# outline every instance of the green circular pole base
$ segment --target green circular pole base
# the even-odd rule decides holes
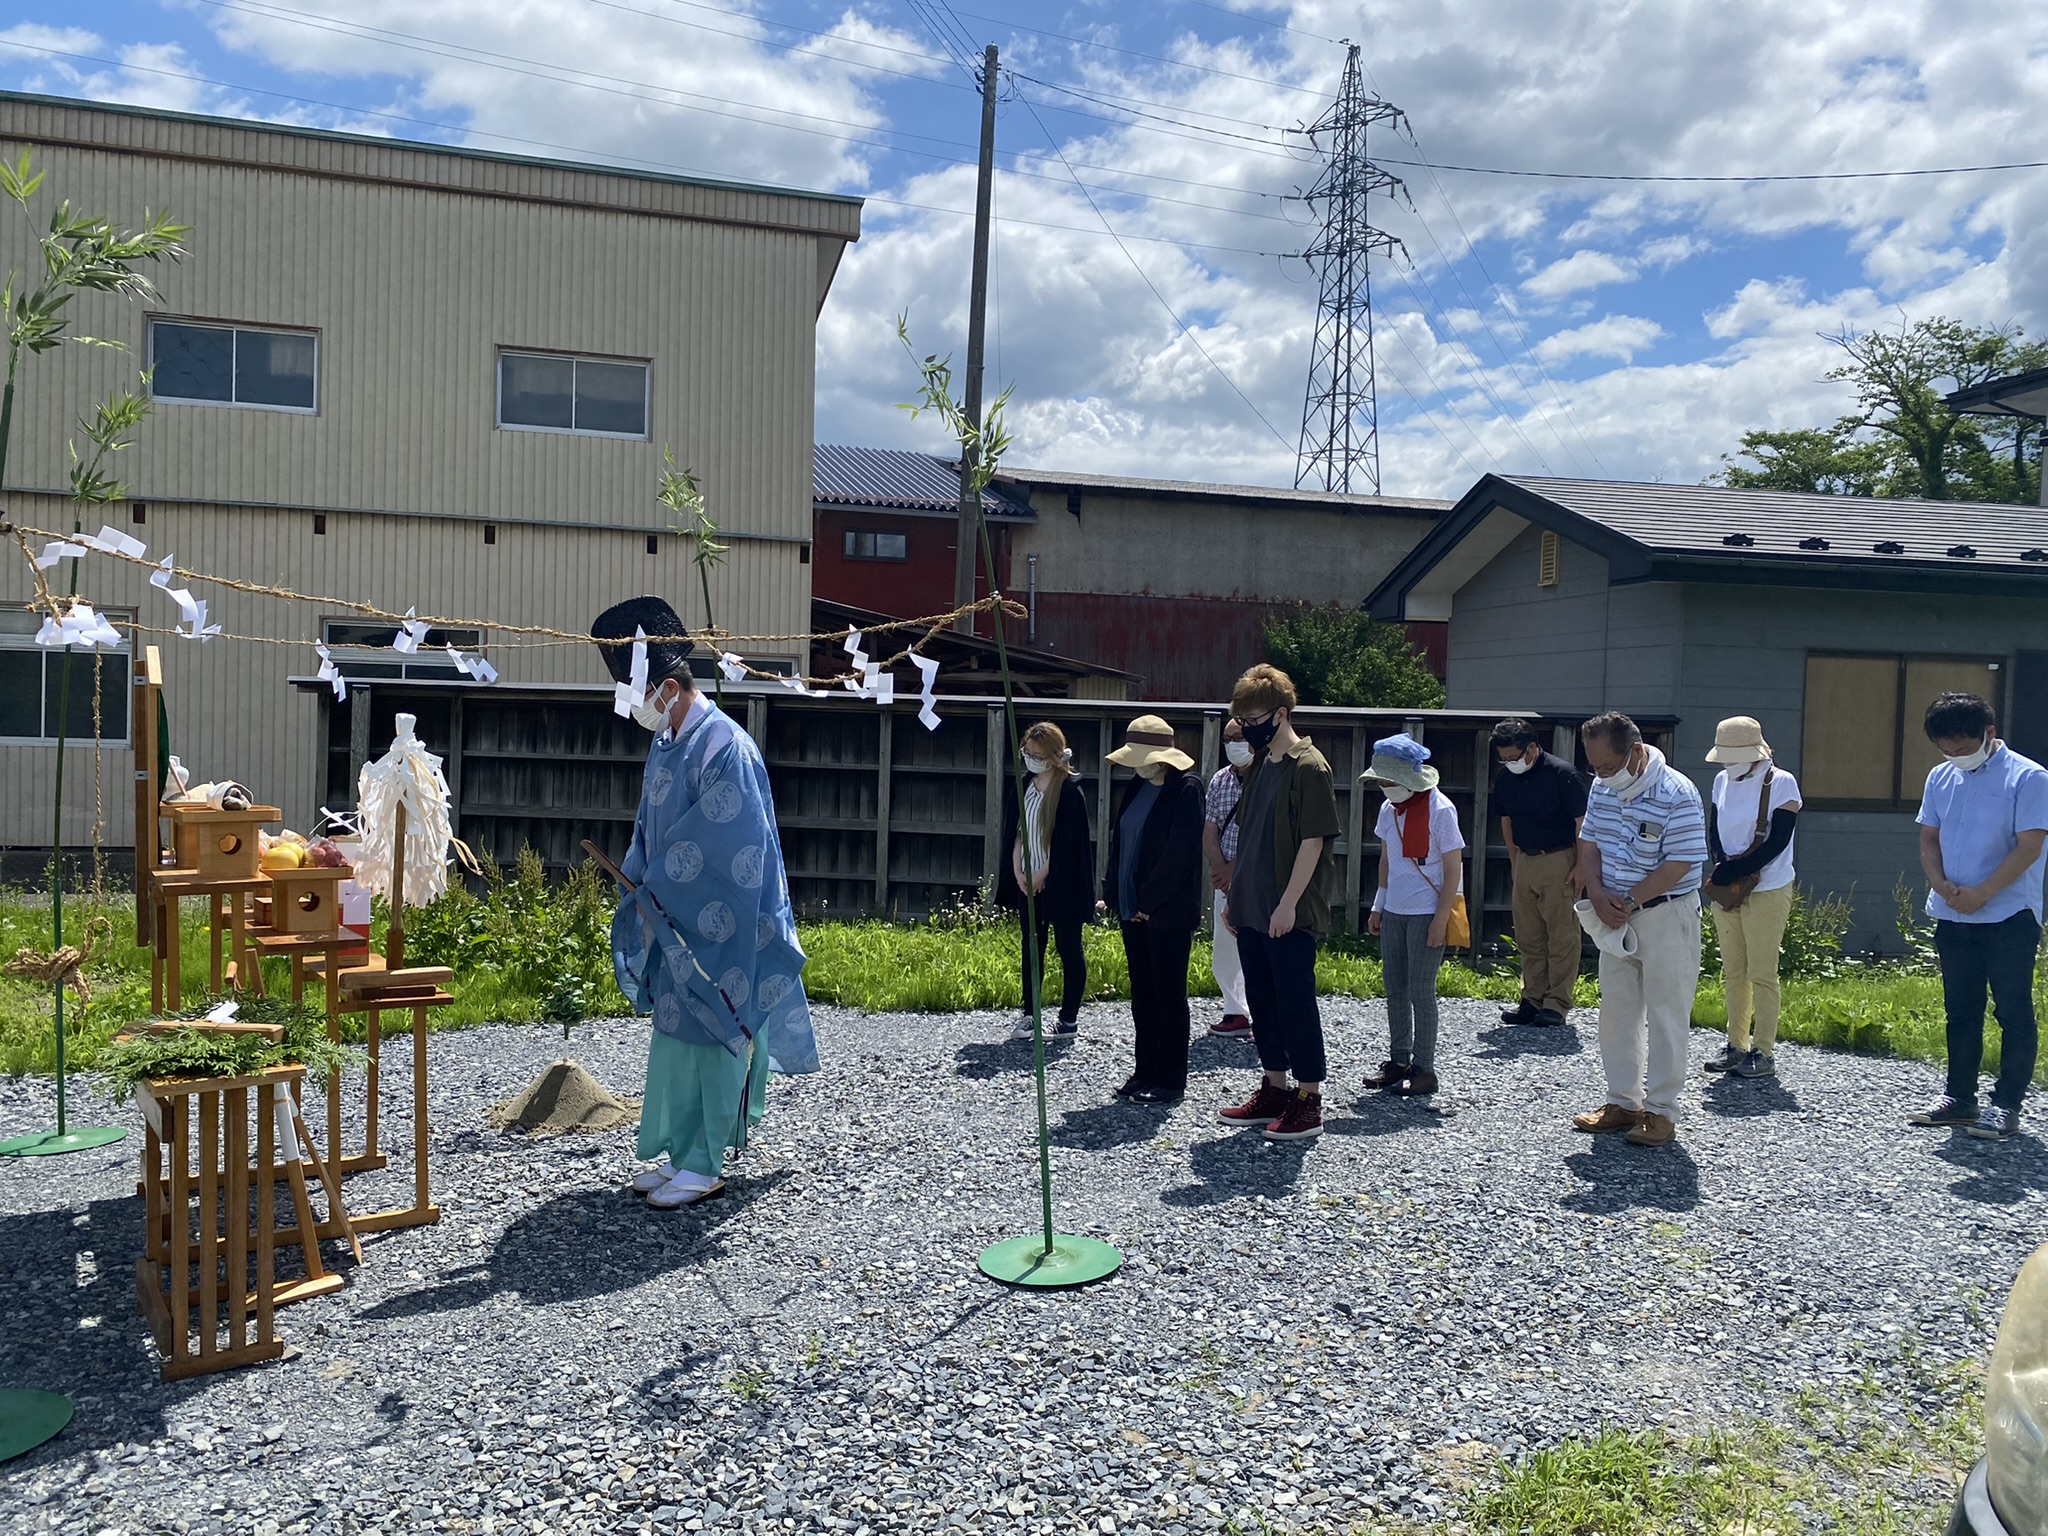
[[[68,1425],[73,1415],[73,1403],[64,1395],[31,1389],[0,1389],[0,1462],[26,1453],[54,1437]]]
[[[1077,1287],[1102,1280],[1118,1272],[1123,1257],[1115,1247],[1095,1239],[1067,1234],[1054,1234],[1050,1251],[1042,1234],[999,1241],[985,1249],[978,1259],[980,1270],[991,1278],[1005,1284],[1036,1289],[1053,1289]]]
[[[84,1151],[108,1145],[124,1138],[128,1132],[122,1127],[85,1127],[62,1132],[50,1131],[0,1141],[0,1156],[19,1157],[62,1155]]]

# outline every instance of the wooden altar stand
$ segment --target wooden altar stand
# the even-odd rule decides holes
[[[305,1073],[302,1066],[286,1064],[241,1077],[152,1080],[136,1092],[147,1127],[142,1167],[145,1210],[144,1250],[136,1265],[137,1308],[150,1323],[162,1356],[161,1379],[173,1380],[278,1358],[284,1349],[274,1330],[274,1308],[338,1289],[344,1280],[323,1266],[318,1241],[328,1230],[349,1242],[358,1262],[362,1255],[335,1179],[298,1115],[293,1096]],[[301,1280],[279,1284],[276,1269],[277,1250],[299,1246],[307,1275]],[[309,1161],[326,1197],[327,1221],[315,1222],[305,1168]],[[296,1224],[277,1227],[276,1185],[286,1181]],[[208,1025],[211,1031],[282,1036],[275,1025]]]

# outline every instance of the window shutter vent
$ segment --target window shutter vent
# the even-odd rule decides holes
[[[1560,540],[1557,532],[1545,530],[1540,536],[1538,586],[1544,588],[1558,586],[1560,563]]]

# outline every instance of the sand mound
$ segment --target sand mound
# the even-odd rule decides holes
[[[486,1120],[494,1129],[522,1131],[531,1135],[597,1134],[638,1122],[639,1105],[616,1098],[580,1064],[566,1059],[552,1064],[520,1093],[490,1109]]]

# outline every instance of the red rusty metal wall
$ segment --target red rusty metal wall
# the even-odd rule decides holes
[[[957,524],[953,519],[875,511],[817,510],[814,514],[812,590],[814,597],[864,608],[900,619],[945,612],[952,608]],[[845,559],[844,535],[849,529],[906,534],[909,557],[903,562]],[[1008,529],[993,528],[999,569],[1007,561]],[[986,585],[977,555],[977,596],[986,595]],[[978,627],[980,634],[991,634],[985,615]]]
[[[1422,652],[1430,671],[1441,681],[1447,678],[1448,634],[1448,623],[1439,621],[1410,621],[1404,625],[1409,642]]]
[[[1144,678],[1136,696],[1166,701],[1227,701],[1237,676],[1263,657],[1262,628],[1272,604],[1248,600],[1041,591],[1038,595],[1037,645],[1044,649],[1138,673]]]

